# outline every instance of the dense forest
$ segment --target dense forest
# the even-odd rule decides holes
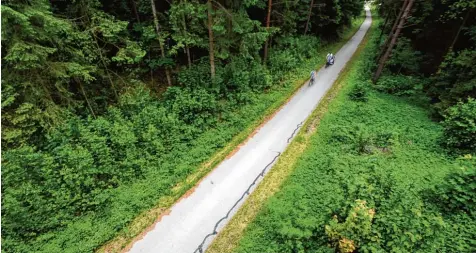
[[[341,253],[372,252],[475,252],[476,244],[476,1],[444,0],[440,1],[384,0],[374,2],[374,24],[348,69],[334,85],[334,97],[322,114],[313,114],[303,126],[306,131],[301,131],[275,166],[283,175],[274,176],[272,170],[250,198],[207,252],[337,252]]]
[[[112,0],[88,0],[66,1],[23,0],[2,2],[2,138],[2,247],[5,252],[91,252],[112,238],[140,213],[155,205],[160,198],[172,194],[172,189],[241,131],[249,126],[269,108],[277,96],[289,95],[296,71],[317,54],[317,50],[341,39],[342,34],[362,12],[363,0]],[[432,120],[444,129],[438,144],[451,156],[476,154],[476,0],[383,0],[372,3],[380,20],[372,58],[361,72],[372,71],[373,89],[398,96],[415,96],[430,103]],[[452,176],[440,195],[448,197],[447,211],[462,210],[468,214],[461,219],[473,221],[475,208],[474,163],[467,162],[472,171]],[[305,75],[318,64],[314,61],[306,64]],[[366,203],[355,203],[354,207],[362,209]],[[366,92],[362,89],[357,98]]]
[[[5,252],[91,252],[113,237],[140,213],[156,205],[160,198],[174,194],[174,188],[242,130],[250,126],[279,99],[283,100],[292,93],[294,82],[309,73],[321,60],[316,59],[317,50],[339,40],[355,18],[362,16],[363,0],[324,1],[310,0],[207,0],[122,0],[106,1],[94,0],[60,1],[31,0],[27,1],[4,1],[2,7],[2,247]]]

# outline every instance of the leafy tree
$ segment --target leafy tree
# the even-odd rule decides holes
[[[162,38],[161,33],[157,15],[157,13],[154,0],[151,0],[151,7],[154,19],[154,24],[155,30],[157,34],[158,39],[158,43],[159,45],[162,58],[165,58],[165,50],[163,45],[164,41],[163,36]],[[168,70],[166,66],[166,71],[165,69],[167,81],[168,86],[171,86],[172,84],[171,76],[170,73],[169,68]]]
[[[2,106],[3,116],[2,147],[12,147],[24,145],[36,135],[41,135],[42,129],[47,128],[60,120],[62,114],[61,105],[73,109],[80,107],[82,101],[88,102],[90,111],[94,115],[94,110],[90,104],[89,95],[81,87],[94,81],[97,67],[90,63],[84,53],[88,51],[90,45],[88,36],[75,30],[73,24],[68,21],[54,16],[47,1],[35,1],[30,4],[16,3],[11,3],[1,6],[2,16],[2,49],[3,53],[2,62]],[[78,50],[80,45],[85,46],[84,51]],[[78,93],[73,93],[72,89],[78,90]]]
[[[177,54],[179,49],[185,49],[187,56],[188,66],[191,67],[192,62],[190,48],[193,47],[206,48],[207,44],[203,37],[205,30],[202,24],[206,18],[205,13],[205,6],[201,5],[194,1],[187,1],[183,0],[172,4],[169,14],[169,18],[172,30],[173,30],[172,38],[178,43],[171,48],[171,54]]]

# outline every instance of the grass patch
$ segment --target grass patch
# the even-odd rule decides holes
[[[245,231],[248,224],[252,222],[268,199],[280,190],[282,184],[293,170],[295,169],[297,160],[308,147],[310,143],[310,137],[315,133],[321,119],[327,111],[329,104],[339,92],[342,87],[354,60],[361,52],[366,43],[368,38],[367,34],[352,58],[347,64],[332,87],[329,89],[317,107],[306,121],[302,128],[306,131],[300,131],[279,159],[263,180],[225,227],[218,235],[207,250],[207,253],[213,253],[230,252],[234,251]],[[364,17],[353,22],[353,26],[360,26],[364,20]]]
[[[345,29],[342,35],[342,39],[335,43],[325,45],[317,52],[316,56],[303,63],[300,67],[293,72],[288,74],[285,79],[283,85],[259,96],[258,103],[245,106],[239,113],[247,121],[242,123],[247,125],[244,130],[233,133],[234,137],[223,147],[213,154],[208,155],[210,158],[203,162],[185,179],[180,183],[173,186],[170,194],[161,198],[150,208],[136,216],[129,215],[126,220],[127,224],[124,228],[120,228],[116,233],[111,240],[98,249],[97,252],[120,252],[129,247],[134,240],[139,238],[158,221],[167,212],[169,208],[183,196],[187,195],[193,191],[193,187],[199,183],[202,178],[206,175],[252,135],[257,128],[273,116],[273,114],[287,102],[291,95],[295,93],[307,80],[310,70],[318,68],[324,64],[325,56],[328,51],[336,51],[346,43],[346,41],[352,37],[358,29],[365,18],[361,17],[354,20],[351,26]],[[124,190],[130,192],[134,190],[140,191],[150,180],[141,184],[135,184],[133,188]],[[215,130],[205,135],[209,136],[218,135],[223,135],[223,133],[216,134],[219,130]]]

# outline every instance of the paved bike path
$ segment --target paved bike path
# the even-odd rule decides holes
[[[219,220],[226,216],[230,209],[232,210],[228,218],[220,222],[217,227],[218,232],[243,203],[244,199],[235,206],[235,204],[266,166],[273,163],[280,152],[284,151],[288,144],[288,140],[299,130],[299,124],[308,117],[337,78],[340,72],[356,50],[371,24],[371,13],[367,10],[367,17],[355,35],[335,54],[336,58],[334,65],[327,68],[321,68],[318,72],[313,86],[304,85],[289,102],[231,157],[224,161],[207,176],[201,182],[190,196],[182,199],[171,208],[171,212],[162,218],[151,231],[133,245],[129,252],[134,253],[186,253],[199,252],[198,247],[203,243],[203,252],[209,245],[215,236],[210,236],[204,241],[206,236],[214,231],[215,226]]]

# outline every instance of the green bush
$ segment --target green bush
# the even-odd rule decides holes
[[[66,144],[56,148],[54,155],[36,151],[29,147],[23,147],[5,153],[2,168],[2,211],[3,215],[2,224],[2,236],[9,238],[16,238],[29,239],[40,234],[64,225],[75,217],[95,210],[106,203],[108,194],[108,189],[118,183],[118,178],[111,172],[112,166],[108,165],[97,166],[94,155],[86,146]],[[101,154],[99,148],[97,153],[105,157],[100,159],[108,160],[109,153]],[[103,142],[99,139],[95,145],[99,145]]]
[[[209,63],[206,59],[202,59],[198,64],[193,64],[190,68],[186,68],[179,72],[178,77],[178,81],[182,86],[189,87],[211,87],[212,83],[210,77],[210,67]]]
[[[207,127],[216,123],[217,116],[221,109],[217,101],[217,95],[202,87],[187,88],[173,87],[169,87],[164,94],[165,104],[165,108],[170,112],[177,115],[185,124],[197,127],[204,130]]]
[[[343,126],[336,126],[332,127],[333,133],[329,139],[329,143],[337,145],[344,151],[351,153],[352,152],[360,154],[371,154],[378,150],[384,152],[388,152],[392,146],[394,146],[397,142],[397,133],[390,131],[381,131],[369,133],[363,125],[359,125],[355,127]]]
[[[250,86],[254,92],[260,91],[271,88],[273,84],[272,81],[272,77],[270,73],[266,67],[256,62],[252,62],[254,63],[251,65],[250,78]]]
[[[361,102],[366,102],[368,99],[368,89],[366,84],[364,83],[359,83],[355,85],[349,94],[349,98],[354,101]]]
[[[455,105],[447,109],[445,115],[445,119],[442,123],[444,127],[444,142],[447,147],[459,150],[461,152],[476,153],[476,99],[472,98],[468,98],[467,102],[459,102]]]
[[[255,75],[265,68],[256,61],[239,57],[234,57],[231,62],[224,67],[222,78],[223,78],[223,83],[219,92],[234,106],[241,106],[252,103],[255,96],[256,95],[254,91],[262,91],[264,87],[269,87],[269,83],[261,84],[259,79],[256,79]],[[267,72],[259,73],[259,75],[266,74]]]
[[[270,54],[268,63],[271,74],[272,73],[274,82],[280,81],[283,77],[285,73],[290,71],[294,69],[294,68],[298,63],[299,61],[294,54],[287,50],[282,50],[284,51],[275,50],[277,51],[272,51]]]
[[[394,75],[381,76],[375,87],[377,90],[391,94],[402,96],[400,95],[410,95],[414,94],[420,90],[423,86],[424,81],[414,76]]]
[[[448,175],[445,179],[445,184],[438,190],[436,195],[441,200],[440,204],[449,214],[453,214],[459,211],[476,214],[476,160],[471,155],[467,155],[461,159],[461,166],[459,170]]]
[[[362,241],[371,239],[372,222],[375,215],[375,210],[368,207],[366,201],[358,199],[352,207],[344,222],[339,222],[336,214],[329,223],[329,224],[325,226],[325,232],[337,252],[348,253],[354,252],[364,242]]]
[[[41,149],[36,149],[26,146],[4,152],[2,164],[3,212],[2,232],[9,238],[33,238],[42,233],[64,226],[76,218],[101,211],[107,206],[112,190],[134,179],[138,180],[151,170],[160,159],[183,142],[192,140],[200,131],[197,127],[203,127],[213,121],[211,116],[216,117],[215,111],[217,107],[213,97],[207,93],[199,90],[192,95],[190,91],[174,95],[170,93],[166,96],[175,102],[163,108],[156,100],[152,100],[142,87],[128,93],[121,100],[118,107],[110,107],[105,115],[100,117],[83,119],[71,116],[63,125],[51,131]],[[170,184],[178,179],[171,175],[161,183]]]
[[[320,41],[318,37],[314,36],[308,36],[303,35],[299,36],[288,36],[280,38],[277,42],[277,48],[288,51],[293,55],[300,61],[307,59],[313,56],[316,51],[320,48]]]

